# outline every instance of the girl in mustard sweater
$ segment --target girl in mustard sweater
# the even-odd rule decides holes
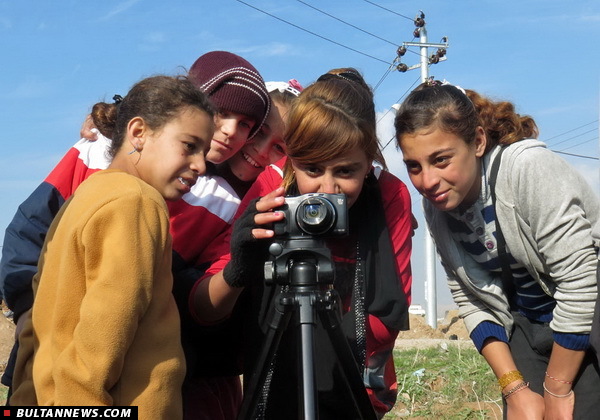
[[[96,104],[100,120],[95,123],[113,130],[111,154],[114,159],[108,169],[90,176],[62,208],[50,227],[33,284],[34,303],[19,339],[20,343],[11,405],[139,405],[139,418],[182,418],[181,387],[185,371],[180,339],[178,312],[172,294],[171,257],[172,253],[168,211],[165,200],[177,200],[187,193],[206,168],[205,159],[214,130],[213,119],[214,111],[204,94],[183,77],[154,76],[138,82],[122,100],[119,96],[114,104]]]

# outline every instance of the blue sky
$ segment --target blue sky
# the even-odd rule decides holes
[[[243,56],[257,67],[267,81],[296,78],[305,86],[332,67],[356,66],[375,89],[381,143],[386,145],[393,135],[391,106],[403,97],[420,80],[420,70],[388,71],[396,55],[397,46],[413,40],[413,19],[422,9],[430,42],[438,43],[444,35],[450,40],[446,61],[431,66],[428,74],[496,98],[515,102],[518,112],[533,116],[539,125],[541,137],[553,150],[598,158],[598,139],[600,60],[598,53],[600,34],[600,3],[596,0],[419,1],[365,0],[243,0],[255,8],[236,0],[201,1],[193,0],[136,0],[91,2],[80,0],[43,1],[39,0],[0,0],[0,138],[3,152],[0,156],[0,241],[19,204],[30,194],[78,137],[80,124],[95,102],[111,99],[116,92],[124,95],[132,84],[144,77],[161,73],[182,75],[201,54],[213,50],[228,50]],[[423,228],[415,234],[413,266],[414,277],[413,302],[424,304]],[[596,191],[600,189],[598,160],[562,155],[585,175]],[[409,184],[400,154],[391,143],[384,149],[391,171]],[[450,303],[442,271],[437,267],[439,305]],[[401,60],[409,66],[419,63],[418,49],[412,47]],[[420,200],[413,188],[413,211],[423,225]]]

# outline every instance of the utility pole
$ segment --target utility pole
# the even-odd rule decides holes
[[[414,38],[419,38],[419,42],[403,42],[402,46],[398,48],[397,54],[399,59],[406,53],[408,47],[415,46],[420,48],[420,63],[409,67],[405,64],[401,62],[397,65],[396,69],[401,72],[405,72],[413,69],[420,68],[421,74],[421,84],[429,79],[429,64],[435,64],[446,59],[446,50],[449,46],[447,37],[442,37],[442,43],[428,43],[424,12],[420,11],[420,14],[415,18],[414,23],[416,27],[413,33]],[[436,250],[430,233],[426,224],[424,234],[426,274],[425,283],[426,317],[427,324],[433,328],[437,328],[437,306],[436,273]],[[437,48],[436,53],[428,56],[428,48]]]

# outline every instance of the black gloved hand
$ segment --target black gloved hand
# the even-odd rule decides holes
[[[258,199],[251,201],[246,209],[234,224],[230,244],[231,260],[224,269],[223,276],[227,284],[233,287],[244,287],[250,284],[257,279],[262,279],[264,276],[264,264],[268,257],[268,249],[270,241],[262,239],[256,239],[252,233],[252,229],[257,227],[255,223],[254,218],[258,213],[256,206]]]

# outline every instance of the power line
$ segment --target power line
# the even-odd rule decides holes
[[[567,150],[584,144],[588,143],[592,141],[597,140],[597,138],[593,138],[576,144],[565,148],[561,149],[561,151]]]
[[[598,130],[598,128],[593,128],[595,129],[592,129],[574,136],[568,138],[552,145],[552,147],[556,147],[558,145],[582,136]],[[575,128],[574,130],[570,130],[572,131],[576,130]]]
[[[374,93],[377,89],[385,79],[390,74],[393,69],[393,63],[392,66],[389,67],[380,79],[373,89]]]
[[[420,78],[417,78],[413,83],[401,96],[396,102],[396,103],[400,103],[400,102],[404,96],[406,96],[408,92],[410,92],[415,84],[420,81]],[[384,117],[390,112],[392,108],[389,108],[381,117],[377,122],[377,123],[381,122]],[[386,148],[393,139],[393,136],[392,139],[386,143],[382,150]]]
[[[546,142],[546,143],[553,139],[577,130],[579,129],[598,122],[600,120],[596,120],[591,122],[575,128],[567,131],[563,133],[559,134],[545,140]]]
[[[388,43],[397,47],[399,43],[395,43],[391,41],[387,40],[372,33],[362,29],[335,16],[330,14],[307,3],[301,0],[297,0],[298,2],[303,4],[313,9],[334,19],[349,26],[362,32],[372,36],[378,39]]]
[[[407,19],[413,21],[413,18],[403,15],[392,10],[386,8],[373,2],[368,0],[363,0],[366,2],[382,9],[392,13],[396,15]]]
[[[294,27],[315,36],[339,46],[347,49],[362,55],[389,65],[391,65],[391,63],[355,49],[347,46],[323,36],[290,22],[254,6],[244,1],[240,0],[236,0],[236,1],[256,10],[271,17]]]
[[[567,155],[575,157],[583,158],[595,160],[600,160],[600,158],[596,157],[587,156],[583,155],[573,154],[559,151],[551,150],[556,153],[561,154]]]

